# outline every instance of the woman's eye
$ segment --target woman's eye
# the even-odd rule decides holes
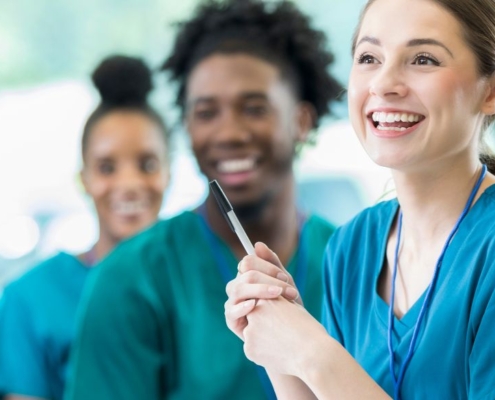
[[[358,64],[373,64],[378,62],[375,57],[372,56],[368,54],[361,54],[357,59]]]
[[[159,168],[159,163],[157,159],[153,158],[146,158],[148,159],[144,159],[141,163],[141,170],[146,173],[151,173],[156,172]]]
[[[112,174],[115,170],[114,164],[109,162],[106,162],[99,164],[98,169],[99,172],[104,175],[108,175]]]
[[[428,54],[418,54],[414,59],[413,64],[420,65],[426,65],[431,66],[429,65],[439,66],[440,64],[441,63],[432,56]]]

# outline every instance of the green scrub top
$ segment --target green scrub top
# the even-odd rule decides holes
[[[193,212],[186,212],[174,218],[161,222],[134,238],[122,244],[100,265],[94,277],[89,283],[82,309],[78,336],[74,348],[71,376],[66,400],[104,400],[169,399],[173,400],[218,399],[254,400],[267,398],[256,366],[245,358],[242,342],[226,326],[224,315],[224,304],[227,299],[225,288],[226,283],[218,264],[223,259],[232,277],[236,275],[238,261],[228,247],[211,232],[201,216]],[[290,272],[297,275],[298,258],[303,257],[302,263],[307,269],[305,276],[303,301],[310,312],[318,318],[321,314],[322,282],[322,260],[325,246],[334,229],[329,223],[312,215],[302,228],[300,245],[288,266]],[[211,237],[218,243],[212,247]]]

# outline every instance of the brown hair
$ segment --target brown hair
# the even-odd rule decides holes
[[[480,76],[485,77],[494,77],[495,69],[495,0],[429,0],[439,5],[452,14],[463,27],[464,39],[475,55]],[[487,165],[490,172],[495,173],[495,156],[489,146],[484,142],[484,136],[489,130],[490,125],[495,121],[495,115],[490,115],[485,117],[482,130],[482,134],[480,146],[480,161]],[[360,16],[359,22],[354,32],[352,44],[352,54],[354,54],[357,39],[362,23],[364,17],[370,6],[377,0],[368,0]]]

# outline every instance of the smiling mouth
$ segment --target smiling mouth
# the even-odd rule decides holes
[[[236,159],[226,160],[218,162],[217,167],[218,172],[225,174],[233,174],[238,173],[249,172],[255,169],[256,163],[255,158],[245,158],[243,159]]]
[[[395,113],[377,112],[373,112],[368,116],[371,120],[375,128],[382,131],[397,131],[399,132],[404,131],[412,127],[420,122],[425,119],[424,115],[409,113]]]
[[[117,215],[124,217],[134,217],[142,214],[146,212],[149,208],[149,202],[142,200],[137,201],[116,201],[112,203],[111,207],[113,212]]]

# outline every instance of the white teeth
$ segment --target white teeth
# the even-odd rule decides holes
[[[223,161],[218,163],[218,171],[222,173],[236,173],[249,171],[253,169],[255,165],[255,160],[252,158],[245,159],[236,159]]]
[[[112,209],[115,213],[126,216],[131,215],[135,215],[145,211],[147,208],[147,203],[143,201],[121,201],[112,203]]]
[[[387,114],[386,118],[386,122],[391,123],[395,121],[395,114]]]
[[[372,112],[372,121],[382,123],[405,122],[418,122],[421,116],[417,114],[399,113]]]
[[[403,131],[407,129],[404,127],[385,127],[381,125],[378,125],[377,128],[378,130],[387,131]]]

